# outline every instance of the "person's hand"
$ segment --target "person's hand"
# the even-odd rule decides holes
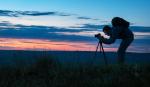
[[[104,37],[100,35],[98,38],[98,39],[102,40],[100,39],[104,39]]]
[[[97,34],[95,34],[96,39],[97,38],[101,36],[101,34],[99,33]]]

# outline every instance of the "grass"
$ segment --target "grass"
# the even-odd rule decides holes
[[[43,55],[41,58],[40,57],[36,63],[29,67],[23,67],[25,66],[18,67],[1,67],[0,70],[0,87],[150,87],[150,65],[122,65],[124,66],[117,65],[101,66],[97,66],[87,65],[88,67],[83,66],[77,67],[70,67],[72,66],[70,63],[69,67],[63,67],[63,65],[57,61],[52,57],[46,56],[46,54],[44,52]],[[18,65],[19,66],[19,62]]]

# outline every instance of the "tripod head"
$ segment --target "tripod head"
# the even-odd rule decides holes
[[[101,39],[102,35],[99,33],[97,34],[95,34],[95,38],[96,38],[100,41],[98,42],[102,44],[102,40]]]

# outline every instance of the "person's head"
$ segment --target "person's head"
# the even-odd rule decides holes
[[[114,17],[111,22],[113,27],[115,27],[119,26],[128,28],[129,26],[129,22],[125,20],[122,18],[118,17]]]
[[[106,35],[110,36],[111,33],[111,29],[113,29],[109,26],[107,25],[103,27],[103,31]]]

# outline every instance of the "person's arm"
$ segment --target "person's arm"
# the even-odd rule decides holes
[[[114,30],[116,31],[112,30],[114,31],[111,31],[110,39],[109,37],[108,39],[103,37],[104,36],[100,36],[97,38],[105,44],[111,44],[115,42],[117,36],[116,36],[118,31]]]
[[[116,38],[114,36],[110,36],[110,38],[109,39],[102,37],[98,39],[100,40],[105,44],[111,44],[115,42]]]

